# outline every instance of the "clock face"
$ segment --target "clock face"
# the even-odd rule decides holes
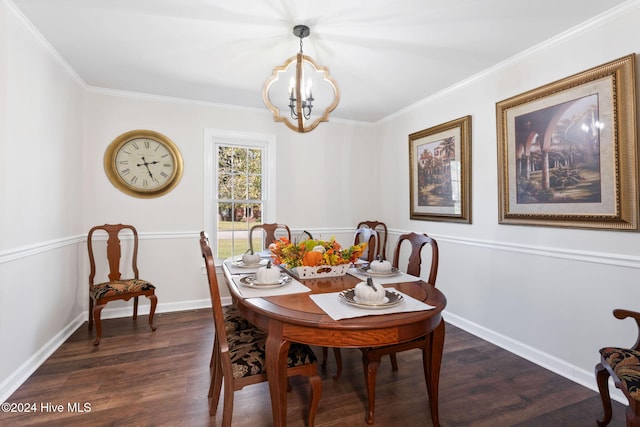
[[[176,146],[166,136],[150,131],[132,131],[124,134],[115,139],[105,153],[105,169],[110,180],[118,188],[128,194],[139,197],[157,197],[170,191],[179,182],[182,171],[182,159]]]

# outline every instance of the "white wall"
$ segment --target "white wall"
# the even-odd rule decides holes
[[[83,87],[73,72],[67,69],[6,3],[0,1],[0,344],[0,401],[28,376],[32,368],[45,359],[60,341],[77,327],[86,302],[81,297],[84,280],[80,275],[79,250],[83,228],[84,206],[83,200],[84,154],[82,141]]]
[[[385,120],[379,127],[381,138],[380,169],[384,168],[382,197],[390,203],[382,204],[380,217],[396,229],[426,232],[439,240],[441,253],[438,286],[447,295],[448,303],[446,319],[579,382],[595,387],[593,368],[599,360],[598,349],[606,345],[631,345],[635,340],[634,322],[614,319],[610,312],[615,308],[640,309],[639,252],[640,237],[639,233],[502,225],[498,225],[498,203],[496,119],[496,102],[637,51],[640,47],[640,32],[636,29],[640,18],[639,2],[603,20],[527,52],[453,88],[423,101]],[[472,225],[408,220],[408,134],[466,115],[472,115]]]
[[[377,212],[378,202],[374,195],[371,175],[376,175],[377,149],[373,126],[333,121],[322,124],[312,133],[300,135],[273,121],[269,112],[261,110],[235,109],[158,97],[141,96],[91,89],[86,96],[86,170],[85,177],[87,184],[84,224],[86,229],[96,224],[120,222],[134,224],[141,234],[140,264],[141,274],[157,286],[158,310],[165,310],[168,303],[176,308],[188,301],[206,301],[209,297],[202,275],[198,236],[204,225],[203,171],[204,129],[212,129],[273,134],[276,138],[276,154],[277,221],[287,223],[292,229],[329,230],[342,227],[352,229],[364,212]],[[129,196],[116,189],[106,177],[103,167],[104,152],[113,139],[122,133],[134,129],[150,129],[163,133],[174,141],[181,151],[184,162],[184,172],[181,182],[172,192],[160,198],[142,199]],[[356,190],[362,197],[353,198]]]

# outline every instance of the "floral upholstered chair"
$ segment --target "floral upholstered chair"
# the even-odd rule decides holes
[[[596,366],[595,370],[597,382],[604,410],[604,415],[602,419],[597,421],[599,426],[607,426],[612,418],[612,408],[607,379],[612,378],[615,386],[622,391],[628,400],[629,404],[626,411],[626,426],[640,426],[640,313],[628,310],[616,309],[612,313],[617,319],[633,318],[638,326],[638,336],[635,344],[631,348],[607,347],[600,349],[601,361]]]
[[[137,319],[138,305],[138,296],[146,296],[150,301],[149,324],[153,332],[157,329],[153,324],[153,319],[157,303],[157,298],[155,294],[155,286],[149,282],[140,278],[137,264],[138,242],[137,230],[132,225],[114,224],[107,224],[91,228],[88,234],[87,241],[90,265],[89,286],[89,319],[88,326],[90,331],[96,323],[96,338],[93,345],[99,345],[102,335],[101,320],[101,312],[108,302],[115,300],[125,300],[134,299],[133,308],[133,320]],[[97,258],[94,246],[94,236],[95,232],[107,234],[106,253],[106,263],[108,267],[108,280],[101,282],[97,278]],[[122,278],[121,264],[122,252],[120,237],[120,232],[133,235],[131,251],[125,251],[130,258],[129,263],[122,263],[122,269],[125,270],[127,264],[131,270],[126,272],[133,277]]]
[[[237,323],[241,318],[234,318],[234,324],[230,325],[223,311],[213,257],[208,237],[204,231],[200,233],[200,245],[207,273],[212,306],[214,325],[214,353],[212,359],[212,374],[209,392],[210,401],[210,415],[216,414],[222,387],[224,383],[223,414],[222,426],[227,427],[231,426],[234,398],[234,391],[241,389],[245,386],[267,381],[265,349],[267,334],[254,327],[242,327]],[[299,375],[307,376],[311,385],[310,404],[308,414],[308,425],[313,427],[322,389],[322,381],[317,372],[317,357],[309,346],[292,342],[288,354],[287,377]],[[243,316],[238,311],[237,316]]]

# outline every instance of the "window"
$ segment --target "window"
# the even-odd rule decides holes
[[[249,229],[255,225],[265,222],[271,222],[275,215],[273,207],[273,164],[275,145],[274,137],[256,134],[220,132],[213,130],[205,130],[205,229],[210,235],[216,259],[220,261],[231,256],[241,255],[249,249],[248,235]],[[253,247],[261,248],[261,235],[257,234]]]

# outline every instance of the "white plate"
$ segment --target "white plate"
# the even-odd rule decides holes
[[[281,274],[277,282],[271,283],[261,283],[257,282],[256,275],[251,275],[245,276],[240,279],[240,283],[245,286],[255,288],[273,288],[283,286],[291,282],[292,278],[285,274]]]
[[[241,268],[255,268],[267,265],[268,261],[267,259],[261,259],[258,263],[254,264],[246,264],[241,260],[235,260],[231,263],[235,266]]]
[[[403,296],[395,292],[389,290],[385,290],[385,298],[382,303],[373,304],[365,303],[358,302],[357,298],[356,298],[354,289],[349,289],[339,293],[339,297],[349,304],[360,308],[373,309],[381,309],[391,307],[396,305],[403,301]]]
[[[394,267],[388,272],[375,272],[371,271],[369,266],[364,266],[366,267],[361,267],[357,269],[358,272],[370,276],[374,277],[379,276],[377,277],[384,276],[391,276],[396,275],[400,273],[400,271],[398,268]]]

